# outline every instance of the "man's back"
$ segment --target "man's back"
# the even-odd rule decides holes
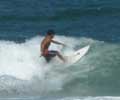
[[[44,38],[41,44],[41,55],[45,57],[45,58],[48,63],[51,59],[52,58],[56,56],[57,55],[61,60],[65,62],[65,60],[59,52],[54,50],[48,50],[49,47],[51,43],[51,42],[61,45],[65,45],[61,43],[56,41],[52,40],[54,38],[54,34],[55,34],[53,30],[49,30],[47,33],[46,37]]]
[[[47,51],[50,45],[51,41],[50,37],[46,36],[43,40],[41,44],[41,50],[42,54],[46,49]]]

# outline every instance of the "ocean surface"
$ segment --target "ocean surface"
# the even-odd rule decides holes
[[[120,0],[0,0],[0,100],[120,100]],[[40,57],[40,44],[46,33],[48,29],[55,29],[56,35],[54,39],[62,42],[69,46],[65,48],[52,44],[50,49],[60,50],[62,54],[63,53],[67,53],[69,54],[74,51],[87,45],[90,45],[90,49],[88,53],[78,62],[72,66],[66,67],[62,64],[53,63],[47,64],[44,59]]]

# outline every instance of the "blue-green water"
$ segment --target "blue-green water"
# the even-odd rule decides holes
[[[119,100],[120,92],[120,82],[119,78],[120,72],[120,22],[120,1],[118,0],[67,0],[57,1],[59,0],[9,0],[1,0],[0,3],[0,99],[29,100],[111,100]],[[63,65],[52,64],[46,65],[44,59],[39,57],[40,54],[39,49],[40,43],[46,33],[47,29],[53,29],[56,31],[56,35],[55,39],[65,43],[71,48],[64,48],[64,52],[69,53],[82,47],[89,44],[91,47],[87,55],[82,58],[79,62],[67,68]],[[61,48],[60,46],[52,45],[50,48],[60,50]]]

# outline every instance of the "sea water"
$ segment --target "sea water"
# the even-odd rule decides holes
[[[0,3],[0,100],[120,100],[120,81],[119,77],[120,73],[120,16],[120,0],[110,0],[112,1],[104,0],[65,0],[61,1],[55,0],[10,0],[1,0]],[[40,44],[46,33],[48,29],[54,29],[56,33],[55,40],[65,43],[69,47],[63,48],[59,45],[52,44],[50,49],[59,50],[63,55],[64,53],[69,54],[74,51],[87,45],[91,45],[90,46],[89,52],[78,62],[68,67],[63,66],[65,65],[58,65],[56,61],[56,63],[51,63],[47,64],[44,58],[40,56]]]

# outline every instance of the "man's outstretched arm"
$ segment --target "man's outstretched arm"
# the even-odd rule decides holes
[[[62,43],[54,40],[52,40],[53,43],[65,46],[66,45]]]

